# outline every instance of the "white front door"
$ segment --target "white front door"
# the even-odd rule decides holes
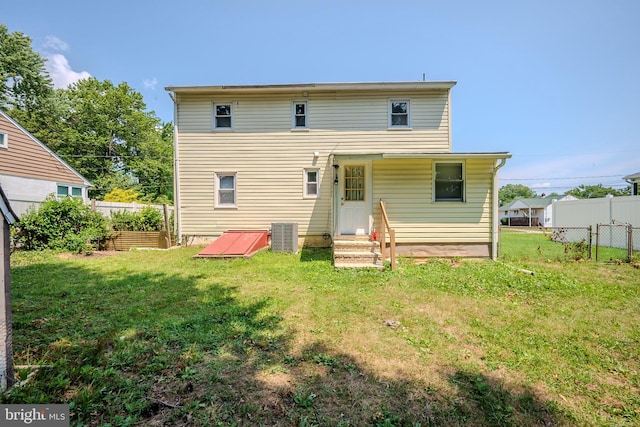
[[[341,235],[367,235],[370,233],[371,219],[371,187],[370,162],[345,162],[340,165],[339,202],[339,209],[338,228]]]

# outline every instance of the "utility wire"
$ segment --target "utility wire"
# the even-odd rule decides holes
[[[568,177],[556,177],[524,178],[508,178],[500,177],[500,180],[515,181],[519,181],[542,180],[565,180],[582,179],[605,178],[612,178],[617,177],[621,178],[625,175],[603,175],[599,176],[590,176]]]

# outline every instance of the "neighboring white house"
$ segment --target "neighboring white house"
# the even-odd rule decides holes
[[[519,198],[514,200],[510,203],[499,208],[500,215],[500,219],[506,218],[506,225],[515,226],[531,226],[536,227],[538,226],[551,227],[553,222],[553,202],[557,201],[578,200],[574,196],[568,195],[562,196],[554,195],[550,196],[535,198]]]
[[[632,188],[632,193],[630,193],[634,196],[640,195],[639,187],[640,179],[640,172],[636,172],[638,173],[633,174],[623,177],[623,181],[624,180],[630,184]]]
[[[90,182],[83,177],[36,138],[0,109],[0,183],[14,211],[19,215],[27,211],[29,207],[34,206],[43,201],[49,194],[56,194],[62,196],[69,195],[87,200]]]
[[[201,236],[209,241],[228,230],[269,229],[272,223],[298,223],[298,234],[306,245],[329,245],[342,236],[367,236],[382,228],[380,200],[386,202],[386,210],[398,244],[428,246],[438,255],[497,257],[498,227],[497,171],[511,155],[506,152],[456,153],[452,151],[450,121],[450,91],[456,82],[385,82],[381,83],[335,83],[241,86],[191,86],[166,88],[175,104],[175,201],[178,236]]]

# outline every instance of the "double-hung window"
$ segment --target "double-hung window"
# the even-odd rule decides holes
[[[231,173],[215,173],[215,208],[233,208],[237,207],[236,172]]]
[[[464,202],[464,162],[435,162],[434,195],[434,201],[443,201]]]
[[[411,128],[411,105],[410,100],[406,99],[390,99],[389,102],[389,128]]]
[[[226,103],[214,103],[213,108],[213,126],[215,130],[231,130],[233,127],[233,104],[230,102]]]
[[[306,101],[294,101],[292,104],[292,129],[308,129],[308,105]]]
[[[320,184],[319,179],[320,175],[319,173],[319,169],[315,168],[308,168],[304,169],[304,173],[303,177],[304,183],[304,187],[303,194],[304,198],[319,198],[320,191],[319,186]]]
[[[1,132],[0,133],[0,148],[7,148],[8,146],[8,134]]]

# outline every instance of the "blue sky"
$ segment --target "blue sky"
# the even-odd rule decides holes
[[[173,1],[111,0],[107,2],[78,1],[24,0],[4,3],[0,19],[12,32],[21,31],[33,39],[33,48],[48,59],[48,66],[56,84],[62,86],[89,75],[116,83],[124,81],[143,94],[146,104],[164,121],[172,121],[173,106],[163,87],[185,85],[258,84],[423,80],[457,80],[452,93],[452,141],[454,151],[510,151],[514,156],[500,172],[501,183],[527,184],[539,193],[562,192],[581,184],[598,184],[619,188],[626,186],[622,176],[640,171],[640,0],[564,0],[512,1],[508,0],[386,1],[193,0]]]

